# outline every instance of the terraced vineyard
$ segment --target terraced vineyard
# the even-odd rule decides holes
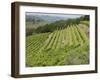
[[[78,25],[72,25],[68,26],[69,27],[63,29],[63,28],[58,29],[53,32],[44,33],[40,33],[33,35],[27,37],[26,40],[26,65],[27,67],[42,66],[52,66],[67,65],[71,65],[88,64],[89,62],[89,39],[84,30],[82,30],[82,28]]]

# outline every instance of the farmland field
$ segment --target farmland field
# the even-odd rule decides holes
[[[38,33],[27,36],[26,37],[26,65],[27,67],[44,66],[53,66],[70,65],[74,65],[89,64],[89,35],[88,31],[89,33],[88,27],[89,29],[89,21],[81,21],[80,24],[75,24],[65,25],[67,24],[61,25],[64,27],[58,27],[56,24],[57,28],[53,31],[43,32],[38,32]],[[46,27],[48,26],[50,25],[46,25]]]

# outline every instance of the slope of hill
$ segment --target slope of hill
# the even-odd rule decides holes
[[[26,65],[27,67],[42,66],[51,66],[68,65],[76,65],[85,64],[89,64],[89,39],[85,32],[86,31],[83,31],[80,25],[74,24],[75,25],[70,25],[63,29],[63,28],[56,29],[56,30],[52,32],[40,33],[30,36],[26,37]]]

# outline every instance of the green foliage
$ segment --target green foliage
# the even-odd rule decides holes
[[[51,32],[48,32],[35,34],[31,36],[26,37],[26,65],[27,67],[42,66],[51,66],[68,65],[76,65],[85,64],[89,64],[89,40],[86,34],[81,28],[78,24],[76,25],[73,19],[72,24],[69,20],[70,24],[69,26],[65,25],[62,23],[64,27],[56,28],[55,31]],[[53,27],[58,24],[54,24],[56,25],[49,25],[54,29]]]
[[[50,24],[47,24],[43,26],[38,27],[36,30],[37,33],[43,33],[48,32],[52,32],[58,29],[62,28],[64,28],[62,29],[67,28],[67,26],[75,24],[79,24],[80,23],[80,19],[76,18],[78,19],[72,19],[64,20],[60,20]]]
[[[26,28],[26,36],[32,35],[34,31],[35,34],[35,29],[33,28]]]
[[[90,16],[89,15],[85,15],[81,17],[80,16],[80,21],[89,21],[90,20]]]
[[[87,25],[85,26],[89,26],[89,17],[90,16],[86,15],[84,16],[83,16],[79,18],[65,20],[61,20],[53,22],[54,23],[49,23],[45,21],[41,20],[36,20],[32,19],[32,21],[28,22],[27,20],[26,24],[26,36],[31,35],[36,33],[40,33],[53,32],[58,29],[64,29],[71,25],[77,25],[81,23]]]
[[[82,21],[79,23],[86,25],[88,28],[89,26],[89,21]]]
[[[36,30],[38,27],[43,26],[49,23],[45,21],[41,21],[37,20],[37,22],[35,22],[29,21],[31,22],[27,21],[26,22],[26,36],[29,36],[33,34],[37,33]]]

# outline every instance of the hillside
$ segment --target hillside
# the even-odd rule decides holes
[[[40,66],[50,66],[67,65],[74,65],[85,64],[89,64],[89,39],[85,31],[85,29],[83,30],[80,25],[76,24],[72,25],[70,25],[65,28],[61,28],[57,29],[56,30],[52,32],[40,33],[33,35],[27,37],[26,40],[26,65],[27,67]],[[88,27],[83,24],[86,29]]]

